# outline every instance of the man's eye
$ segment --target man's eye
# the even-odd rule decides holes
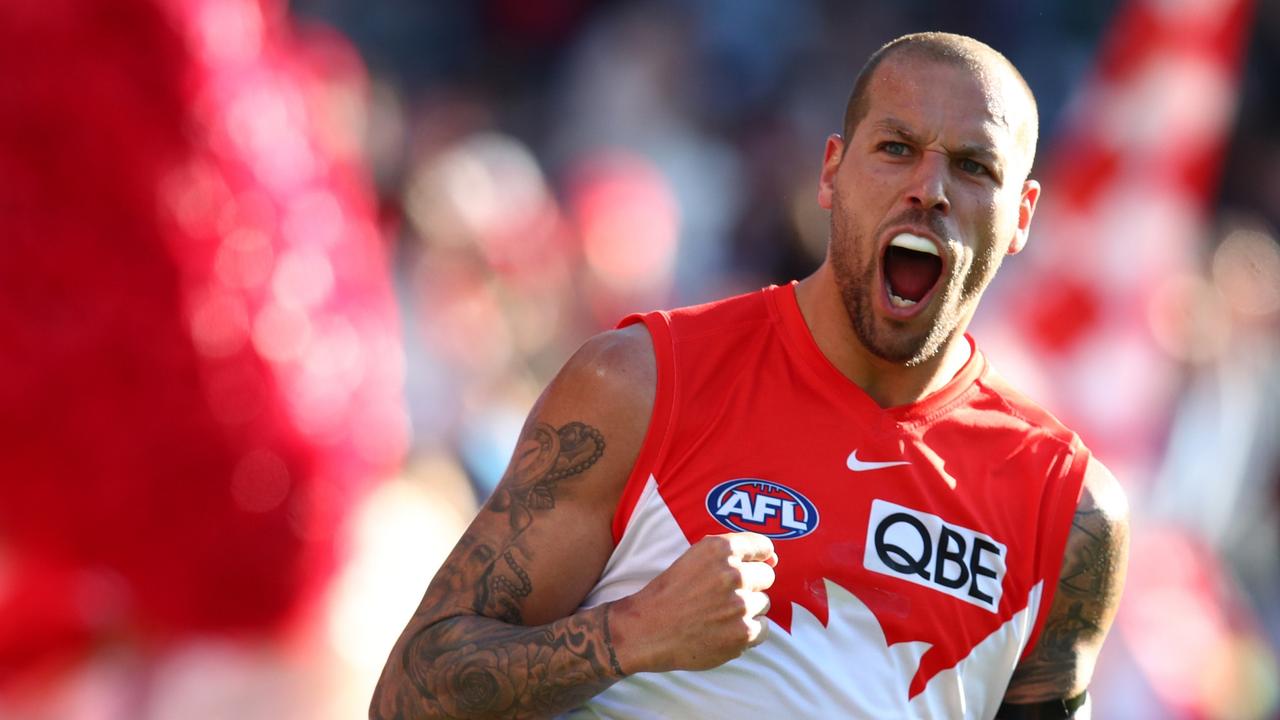
[[[986,167],[974,160],[969,158],[962,158],[959,162],[959,166],[962,171],[972,174],[989,174]]]
[[[881,149],[893,155],[900,156],[904,156],[908,154],[909,150],[908,146],[903,143],[897,142],[886,142],[881,145]]]

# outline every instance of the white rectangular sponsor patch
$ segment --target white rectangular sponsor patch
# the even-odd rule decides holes
[[[1006,546],[983,533],[948,522],[936,515],[877,499],[871,505],[863,566],[874,572],[899,578],[949,595],[995,613],[998,609],[1006,567]]]

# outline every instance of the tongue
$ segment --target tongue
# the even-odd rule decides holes
[[[937,256],[896,247],[889,247],[885,257],[885,271],[892,293],[906,300],[919,301],[927,293],[937,280],[941,271],[941,261]]]

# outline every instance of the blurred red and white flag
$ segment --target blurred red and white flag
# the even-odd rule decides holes
[[[1027,252],[1012,261],[1017,268],[996,287],[980,318],[980,336],[999,369],[1080,433],[1088,445],[1130,486],[1144,484],[1161,445],[1179,382],[1179,365],[1193,349],[1166,320],[1168,307],[1196,270],[1207,236],[1207,206],[1218,183],[1223,149],[1236,112],[1241,63],[1251,9],[1250,0],[1136,0],[1123,7],[1104,39],[1093,72],[1080,87],[1064,123],[1035,174],[1044,186]]]
[[[1194,335],[1190,326],[1210,236],[1209,209],[1238,102],[1241,66],[1252,7],[1250,0],[1134,0],[1123,7],[1103,41],[1094,70],[1079,90],[1037,176],[1044,187],[1029,246],[987,301],[978,334],[1000,370],[1074,428],[1128,488],[1136,516],[1144,512],[1188,363],[1207,353],[1205,334]],[[1135,523],[1128,584],[1113,640],[1107,646],[1097,684],[1100,715],[1132,716],[1154,700],[1165,717],[1235,717],[1230,704],[1244,685],[1228,679],[1268,657],[1250,613],[1228,581],[1219,558],[1190,531],[1148,519]],[[1127,671],[1143,678],[1146,683],[1114,682]]]

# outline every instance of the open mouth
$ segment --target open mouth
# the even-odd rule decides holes
[[[883,276],[887,285],[890,303],[893,307],[905,310],[914,306],[927,296],[937,283],[942,273],[943,263],[936,246],[930,240],[908,233],[899,233],[890,242],[883,256]]]

